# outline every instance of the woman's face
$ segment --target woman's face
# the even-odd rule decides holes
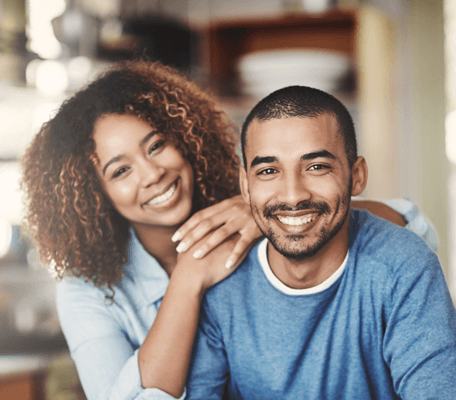
[[[194,182],[193,172],[189,163],[174,146],[167,141],[165,136],[147,123],[132,115],[109,114],[99,119],[96,124],[94,130],[95,151],[97,156],[96,168],[103,187],[113,205],[121,215],[131,222],[133,227],[141,228],[170,228],[174,229],[185,221],[191,214]]]

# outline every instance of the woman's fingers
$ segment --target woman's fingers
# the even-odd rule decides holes
[[[236,268],[226,269],[224,266],[224,262],[234,247],[237,240],[237,233],[231,237],[227,239],[205,257],[201,259],[196,259],[190,254],[179,254],[175,271],[182,268],[190,269],[191,273],[191,279],[195,279],[201,283],[203,289],[205,290],[229,276]],[[189,253],[194,252],[196,248],[200,246],[199,241],[195,246],[191,248]]]
[[[201,258],[205,256],[209,252],[216,247],[233,234],[239,231],[238,229],[230,229],[229,225],[225,224],[214,231],[208,238],[200,248],[193,253],[193,257],[197,258]]]
[[[229,256],[225,261],[225,267],[229,269],[234,265],[241,262],[248,252],[262,235],[262,234],[252,218],[243,224],[243,228],[239,230],[239,226],[233,227],[228,224],[218,229],[211,235],[208,238],[192,255],[196,258],[202,258],[221,243],[235,233],[239,233],[239,238]]]
[[[263,236],[262,232],[259,229],[255,222],[253,220],[253,225],[251,222],[244,230],[240,232],[241,235],[235,246],[226,261],[225,266],[228,269],[235,265],[238,265],[245,257],[250,250]]]
[[[172,238],[173,241],[181,241],[177,247],[177,252],[183,252],[190,248],[195,243],[217,228],[221,230],[209,244],[207,249],[202,249],[203,254],[207,254],[208,250],[219,244],[225,239],[231,235],[242,230],[247,219],[251,218],[250,210],[247,204],[243,201],[241,196],[237,196],[225,200],[215,205],[209,207],[196,213],[183,225],[179,229]]]
[[[215,214],[204,218],[199,218],[197,222],[192,222],[192,228],[188,230],[184,230],[179,244],[176,251],[181,252],[185,251],[191,247],[197,242],[206,236],[212,231],[222,229],[220,233],[225,235],[222,240],[226,239],[229,235],[224,234],[227,228],[224,228],[224,226],[228,221],[229,216],[222,213]],[[238,231],[238,229],[231,232],[232,234]],[[218,244],[222,241],[218,241],[217,244]],[[180,228],[178,232],[181,232]]]
[[[245,257],[250,249],[252,248],[255,242],[250,241],[246,239],[241,236],[241,237],[236,244],[227,260],[225,264],[225,268],[230,269],[239,265]]]

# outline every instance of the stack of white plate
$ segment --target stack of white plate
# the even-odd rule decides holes
[[[351,66],[350,58],[346,55],[340,53],[322,50],[292,49],[278,50],[263,51],[246,54],[239,59],[237,65],[241,80],[243,93],[251,95],[257,98],[262,98],[274,91],[283,87],[294,85],[310,86],[328,92],[336,92],[343,79],[349,73]]]

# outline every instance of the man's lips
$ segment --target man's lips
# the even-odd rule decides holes
[[[166,192],[158,196],[156,196],[150,200],[146,203],[144,204],[150,206],[160,204],[166,201],[170,198],[171,198],[175,191],[177,186],[177,181],[175,181],[169,188]]]

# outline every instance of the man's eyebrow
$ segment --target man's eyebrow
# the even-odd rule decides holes
[[[333,154],[326,150],[321,150],[323,151],[319,151],[305,154],[299,159],[302,161],[311,160],[317,158],[323,158],[336,159],[336,158]],[[256,156],[252,161],[250,165],[251,168],[257,165],[264,163],[270,163],[277,162],[279,161],[277,157],[273,156],[263,156],[265,157]]]
[[[119,161],[125,156],[124,154],[120,154],[120,155],[114,157],[106,163],[103,169],[103,175],[104,177],[107,168],[112,164]],[[158,131],[154,130],[149,133],[140,141],[139,146],[140,147],[141,147],[149,141],[157,132]]]
[[[317,158],[325,158],[334,159],[335,161],[336,157],[334,155],[326,150],[321,150],[323,151],[319,151],[305,154],[299,159],[302,161],[311,160]]]
[[[252,161],[250,165],[251,168],[257,165],[264,163],[271,163],[276,162],[278,161],[277,157],[271,156],[259,157],[261,156],[256,156]]]

